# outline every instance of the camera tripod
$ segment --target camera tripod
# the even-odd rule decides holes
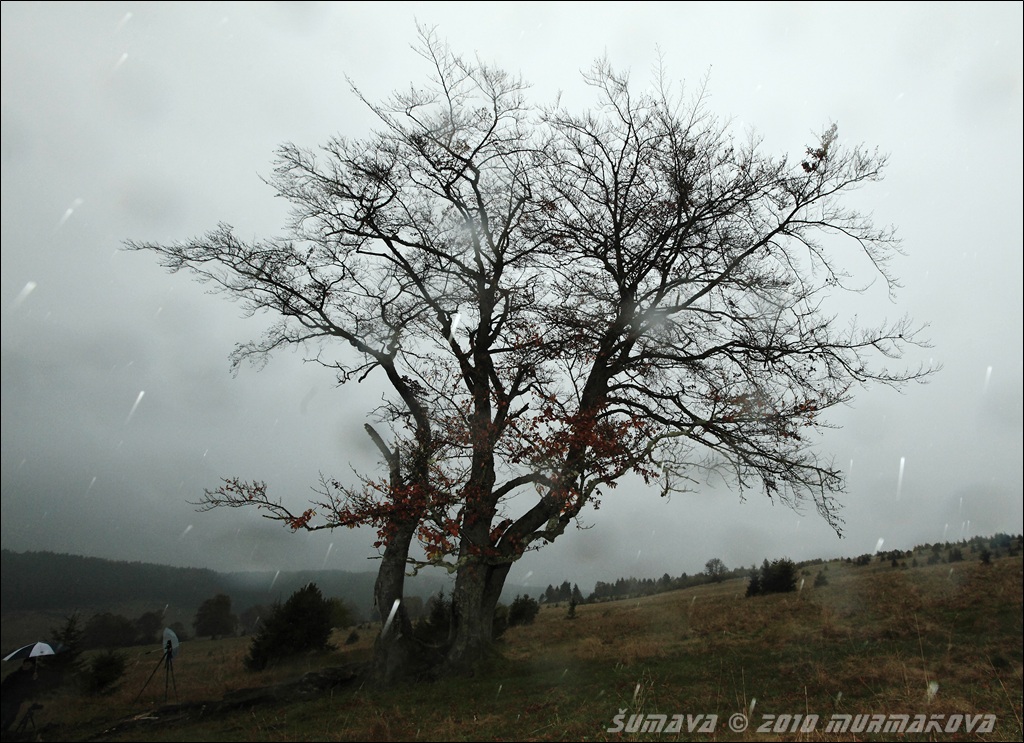
[[[177,702],[177,695],[176,682],[173,669],[173,658],[174,654],[171,640],[167,639],[163,654],[157,665],[146,682],[140,690],[135,700],[138,701],[142,694],[161,666],[165,668],[165,702],[167,701],[169,684],[173,686]]]
[[[36,727],[34,716],[35,711],[43,708],[43,704],[32,703],[15,729],[15,733],[25,733],[29,725],[31,725],[31,730],[35,733]]]

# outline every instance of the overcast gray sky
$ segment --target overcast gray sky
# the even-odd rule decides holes
[[[337,389],[329,372],[289,352],[231,378],[227,358],[235,343],[257,336],[267,319],[242,319],[239,308],[183,275],[167,275],[150,254],[123,252],[124,240],[171,241],[198,235],[224,220],[246,238],[282,234],[286,207],[259,178],[269,174],[275,147],[286,141],[313,148],[335,133],[365,137],[374,121],[344,82],[348,74],[371,100],[424,78],[428,72],[412,50],[417,21],[436,27],[456,50],[491,61],[532,81],[534,102],[587,102],[579,71],[603,54],[644,86],[661,52],[670,77],[695,86],[708,76],[712,112],[731,119],[738,137],[754,128],[770,152],[799,155],[811,136],[835,120],[841,139],[876,146],[892,156],[886,180],[856,194],[857,206],[898,227],[907,254],[893,265],[905,285],[894,304],[874,289],[835,308],[865,319],[909,315],[930,325],[931,350],[912,349],[907,364],[932,361],[945,367],[927,386],[863,391],[818,444],[847,469],[846,538],[840,541],[813,509],[803,514],[719,487],[664,500],[630,483],[611,492],[578,530],[519,563],[508,584],[578,583],[588,591],[596,580],[699,572],[712,556],[735,568],[782,556],[800,559],[858,554],[1022,528],[1022,3],[32,3],[2,3],[2,546],[226,570],[322,568],[374,570],[372,534],[360,530],[298,535],[245,511],[199,514],[187,503],[226,475],[261,480],[300,510],[319,471],[338,476],[375,457],[361,428],[374,393],[355,385]]]

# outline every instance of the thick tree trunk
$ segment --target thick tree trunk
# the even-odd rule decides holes
[[[452,624],[445,665],[447,672],[472,673],[480,662],[489,656],[492,642],[494,605],[487,610],[488,565],[480,563],[466,563],[459,569],[452,597]]]
[[[511,563],[492,567],[489,570],[487,576],[487,583],[485,587],[483,598],[483,606],[485,611],[489,611],[492,617],[500,599],[506,579],[511,567]]]
[[[407,676],[412,670],[416,661],[416,645],[413,639],[411,623],[403,603],[406,560],[417,522],[402,524],[398,531],[385,548],[379,568],[374,591],[375,605],[380,614],[381,631],[375,642],[372,676],[375,681],[382,684],[390,684]]]
[[[445,666],[447,671],[459,673],[473,672],[483,662],[493,656],[494,615],[511,565],[490,566],[482,564],[468,565],[459,571],[453,596],[452,628]]]
[[[375,607],[380,615],[381,631],[376,640],[371,674],[374,681],[383,685],[390,684],[415,672],[419,664],[418,646],[413,637],[411,623],[404,605],[404,581],[410,546],[422,515],[422,505],[402,520],[395,519],[393,532],[389,535],[379,568],[374,590]],[[403,482],[401,463],[397,449],[390,449],[373,427],[366,423],[365,430],[383,455],[389,466],[390,481],[393,488],[398,488]],[[427,479],[422,456],[413,461],[411,473],[421,483],[426,483]],[[420,441],[429,441],[429,427],[421,420]],[[423,444],[418,451],[429,449],[429,445]],[[409,405],[418,410],[413,401]]]
[[[472,673],[480,663],[489,656],[493,638],[493,621],[495,601],[491,602],[487,590],[490,567],[478,557],[491,549],[491,529],[495,511],[493,453],[489,446],[482,446],[473,453],[473,475],[465,490],[467,504],[463,517],[459,554],[460,563],[452,598],[452,622],[445,662],[447,672]],[[490,422],[489,401],[485,394],[477,403],[478,441],[486,441]],[[486,389],[486,380],[482,380],[480,389]]]

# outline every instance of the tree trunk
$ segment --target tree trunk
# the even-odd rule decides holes
[[[403,519],[394,518],[394,531],[387,540],[374,588],[374,604],[380,616],[381,630],[375,642],[371,675],[374,681],[383,685],[390,684],[415,672],[418,665],[418,646],[412,634],[412,626],[403,602],[405,573],[410,547],[423,513],[422,504]],[[397,489],[403,482],[401,463],[397,448],[391,449],[370,424],[363,426],[388,463],[391,486]],[[429,428],[415,399],[410,399],[410,408],[421,413],[417,418],[421,425],[416,435],[420,442],[418,453],[429,450]],[[428,482],[423,456],[415,456],[412,463],[411,474],[421,484]]]
[[[446,671],[472,674],[481,661],[489,656],[493,638],[493,618],[496,601],[492,602],[487,591],[490,568],[479,556],[492,550],[491,527],[495,512],[493,452],[489,443],[490,406],[487,394],[488,382],[485,378],[479,381],[476,404],[475,429],[476,441],[481,442],[474,452],[471,477],[465,489],[466,507],[463,517],[459,550],[460,565],[458,569],[452,599],[452,621],[445,663]],[[479,368],[486,367],[482,359]]]
[[[406,676],[412,669],[415,663],[416,646],[413,639],[411,623],[403,603],[406,560],[417,522],[401,524],[398,531],[385,548],[375,584],[374,595],[375,605],[380,614],[381,631],[375,642],[372,677],[378,683],[389,684]]]
[[[445,660],[446,672],[472,673],[482,660],[488,657],[492,642],[494,605],[486,601],[489,569],[483,562],[464,563],[458,572],[452,598],[452,623],[449,645]]]
[[[450,643],[446,657],[445,671],[457,673],[473,673],[480,664],[493,656],[494,615],[511,565],[490,566],[478,563],[465,566],[459,571],[453,595],[453,611]]]
[[[506,579],[512,565],[512,563],[506,563],[506,564],[490,567],[487,576],[487,583],[483,597],[483,603],[485,610],[489,610],[492,615],[500,599]]]

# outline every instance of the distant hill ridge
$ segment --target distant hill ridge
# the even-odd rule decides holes
[[[222,573],[200,568],[181,568],[148,563],[119,561],[42,551],[19,553],[4,549],[0,553],[0,612],[98,610],[127,601],[150,602],[156,606],[170,605],[193,611],[205,600],[219,593],[230,595],[235,611],[254,605],[268,605],[277,600],[285,601],[293,592],[311,582],[316,583],[325,596],[342,598],[366,614],[370,612],[376,573],[333,570],[265,571]],[[447,585],[444,580],[422,575],[409,580],[409,593],[425,598]]]
[[[43,551],[18,553],[0,549],[0,613],[39,612],[103,611],[126,602],[148,602],[155,608],[171,606],[192,615],[203,601],[222,592],[231,597],[233,610],[239,612],[254,605],[268,606],[276,600],[282,601],[310,582],[315,582],[326,597],[342,599],[352,605],[360,615],[371,616],[376,572],[352,572],[336,570],[266,571],[220,573],[207,569],[174,567],[149,563],[118,561]],[[1014,555],[1024,548],[1024,536],[1001,533],[991,536],[920,545],[911,550],[883,551],[845,559],[862,565],[876,560],[895,561],[911,558],[916,553],[928,563],[953,550],[962,560],[961,547],[971,553],[989,549]],[[450,593],[451,583],[443,577],[423,573],[406,581],[406,594],[425,599],[443,589]],[[652,593],[683,585],[663,585],[653,579],[638,581],[632,578],[627,581],[639,585],[635,593]],[[542,591],[523,586],[507,586],[501,600],[510,602],[516,589],[538,596]],[[819,559],[797,563],[799,568],[827,561]],[[732,577],[740,577],[746,570],[739,568],[729,572]]]

